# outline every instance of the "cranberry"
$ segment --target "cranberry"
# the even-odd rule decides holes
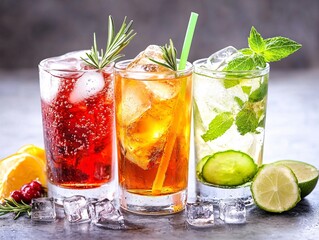
[[[31,199],[40,197],[41,195],[40,191],[35,190],[30,186],[26,187],[25,187],[22,192],[23,196],[23,201],[26,203],[30,203],[31,201]]]
[[[29,184],[30,187],[35,190],[40,192],[41,190],[42,192],[42,187],[41,183],[35,180],[30,183]]]
[[[28,184],[23,185],[20,189],[21,192],[23,193],[25,190],[26,189],[30,187],[30,185]]]
[[[16,190],[12,192],[11,191],[10,197],[15,200],[15,201],[19,203],[23,198],[23,194],[20,192],[22,191]]]

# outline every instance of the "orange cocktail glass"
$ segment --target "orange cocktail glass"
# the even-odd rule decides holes
[[[127,60],[115,64],[115,93],[116,127],[118,158],[118,165],[121,207],[129,211],[144,214],[165,214],[177,212],[183,210],[185,205],[188,174],[189,144],[191,116],[192,74],[192,65],[188,63],[186,69],[182,71],[162,72],[142,72],[125,69],[132,60]]]

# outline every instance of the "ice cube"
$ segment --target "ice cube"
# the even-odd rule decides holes
[[[46,102],[49,103],[55,98],[59,90],[60,82],[61,81],[60,78],[54,76],[45,70],[41,69],[39,72],[40,76],[40,91],[41,99]]]
[[[81,223],[90,221],[91,219],[90,211],[89,210],[87,200],[84,196],[76,195],[64,199],[63,204],[65,215],[70,223]]]
[[[56,218],[55,204],[53,198],[33,198],[31,204],[31,217],[32,221],[37,221],[50,222],[55,220]]]
[[[139,72],[172,72],[167,68],[162,66],[151,61],[150,58],[160,62],[164,62],[163,55],[162,51],[160,47],[156,45],[150,45],[143,51],[138,54],[127,67],[127,70],[133,70]]]
[[[193,203],[187,203],[186,207],[187,217],[187,223],[191,225],[191,226],[200,227],[206,227],[213,226],[214,224],[214,211],[213,204],[209,202],[197,202]]]
[[[123,219],[125,218],[124,217],[120,211],[120,210],[116,209],[115,204],[114,202],[107,199],[102,199],[104,200],[96,201],[91,201],[90,206],[90,208],[92,212],[92,223],[97,226],[99,227],[116,230],[129,229],[137,228],[138,226],[132,224]]]
[[[207,62],[206,67],[212,70],[222,70],[227,64],[227,63],[239,54],[241,53],[235,48],[231,46],[229,46],[227,47],[222,49],[214,53],[210,56],[207,58]]]
[[[122,89],[123,93],[122,94],[122,98],[121,107],[119,108],[121,112],[121,123],[125,125],[128,125],[135,121],[145,112],[151,107],[151,105],[149,93],[144,84],[140,82],[136,81],[132,81],[132,82],[127,83],[126,87]]]
[[[91,71],[93,72],[88,72],[84,73],[81,77],[77,79],[73,90],[70,95],[69,99],[71,103],[76,103],[95,95],[96,94],[102,90],[103,90],[105,83],[102,73]]]
[[[222,220],[226,223],[233,224],[242,224],[246,222],[246,208],[244,203],[242,199],[238,198],[234,198],[236,199],[226,199],[220,200],[219,204],[219,208],[220,214],[219,216],[221,220]]]
[[[50,70],[67,71],[71,72],[73,71],[77,71],[81,70],[81,62],[79,59],[72,57],[65,57],[65,55],[62,56],[53,58],[50,58],[46,63],[46,67],[50,69]]]
[[[175,79],[176,80],[169,81],[171,80],[155,81],[144,81],[144,83],[147,87],[147,88],[154,96],[160,100],[166,100],[170,99],[174,97],[179,93],[180,87],[180,82]]]

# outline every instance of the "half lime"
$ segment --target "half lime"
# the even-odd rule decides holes
[[[298,186],[298,182],[296,177],[289,167],[282,165],[269,164],[271,165],[265,165],[261,167],[256,175],[253,180],[251,185],[251,189],[252,195],[257,206],[266,211],[271,212],[276,212],[278,213],[290,210],[300,201],[300,190]]]
[[[310,194],[316,186],[316,185],[318,181],[318,172],[317,168],[312,165],[303,162],[292,160],[281,160],[283,161],[278,161],[273,164],[279,165],[283,165],[290,168],[292,170],[296,177],[298,181],[298,185],[301,191],[301,198],[303,198]]]

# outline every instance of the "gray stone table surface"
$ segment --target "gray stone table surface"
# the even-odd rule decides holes
[[[243,225],[231,225],[221,224],[218,220],[214,227],[206,229],[192,229],[185,222],[185,213],[159,217],[153,217],[127,215],[128,219],[143,226],[144,229],[124,231],[104,230],[88,224],[73,225],[61,219],[49,224],[34,224],[26,216],[14,221],[11,215],[0,217],[0,239],[99,239],[188,239],[317,239],[319,235],[319,186],[310,195],[299,203],[295,208],[288,212],[280,214],[269,214],[253,206],[248,212],[247,223]],[[280,159],[295,159],[305,161],[314,165],[319,168],[318,158],[319,154],[319,78],[319,69],[304,71],[271,72],[269,90],[264,159],[265,164]],[[31,70],[7,71],[0,71],[0,158],[7,156],[26,143],[32,143],[43,146],[39,90],[37,69]],[[194,196],[193,149],[191,149],[189,191],[190,197]]]

